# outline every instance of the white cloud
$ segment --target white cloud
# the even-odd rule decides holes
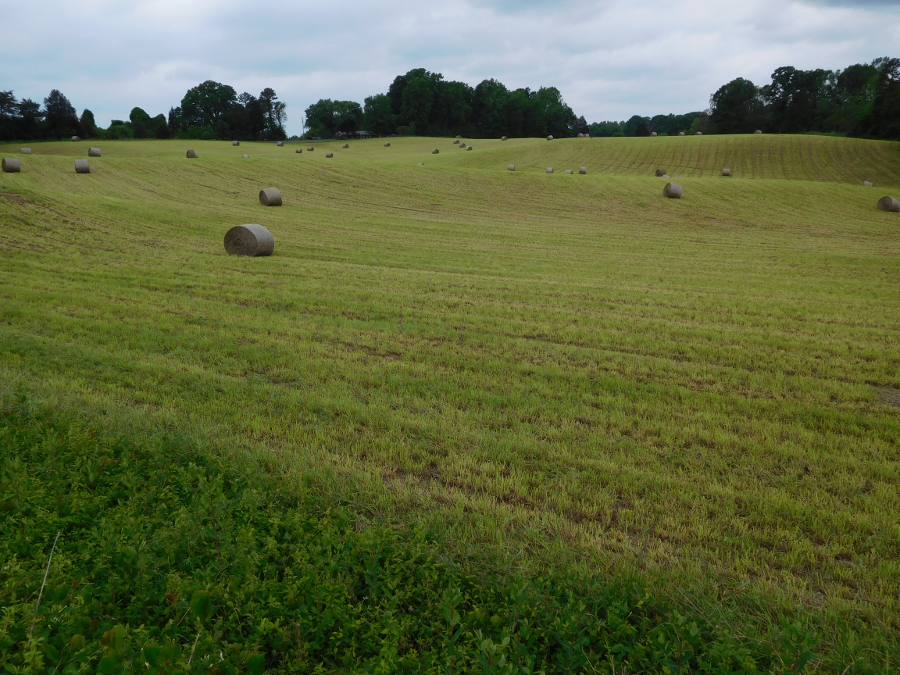
[[[59,0],[0,0],[0,11],[7,34],[25,38],[0,42],[1,88],[14,90],[18,97],[44,98],[52,87],[62,90],[79,110],[89,106],[101,124],[126,116],[134,105],[156,114],[178,104],[186,89],[210,78],[255,93],[270,85],[288,105],[289,132],[298,132],[303,108],[322,97],[358,100],[385,90],[396,75],[421,66],[473,84],[491,76],[511,87],[557,86],[576,112],[594,120],[703,109],[716,88],[739,75],[762,84],[778,66],[838,68],[886,55],[897,56],[900,10],[895,0],[746,0],[740,4],[706,0],[454,0],[434,5],[407,0],[318,2],[271,0],[264,6],[244,0],[138,0],[128,3],[96,0],[74,3]]]

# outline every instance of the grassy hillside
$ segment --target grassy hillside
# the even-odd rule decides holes
[[[458,151],[449,139],[424,139],[319,144],[313,153],[268,144],[181,142],[105,142],[90,175],[75,175],[72,159],[85,156],[87,144],[37,144],[19,174],[0,174],[0,376],[62,405],[86,405],[120,424],[153,420],[203,436],[226,450],[251,453],[286,476],[307,475],[375,517],[432,523],[459,552],[501,551],[522,565],[588,563],[593,569],[637,567],[656,579],[700,592],[698,602],[739,603],[763,622],[771,611],[804,607],[826,626],[825,648],[849,662],[871,646],[882,664],[900,635],[899,412],[890,402],[900,387],[900,217],[873,208],[882,193],[900,193],[899,145],[829,137],[761,137],[473,141],[473,152]],[[228,258],[221,241],[229,226],[262,223],[276,236],[275,256],[265,259]],[[657,166],[682,179],[684,199],[664,200]],[[279,186],[286,205],[267,209],[256,202],[260,187]],[[588,176],[544,174],[584,165]],[[717,175],[726,164],[736,172],[730,181]],[[188,146],[200,150],[200,160],[184,159]]]

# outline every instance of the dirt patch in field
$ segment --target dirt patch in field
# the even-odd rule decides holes
[[[900,389],[885,387],[878,389],[879,399],[882,401],[895,406],[900,407]]]
[[[35,204],[35,202],[32,202],[17,194],[13,193],[4,192],[0,192],[0,197],[2,197],[8,201],[14,204],[20,205],[29,204]]]

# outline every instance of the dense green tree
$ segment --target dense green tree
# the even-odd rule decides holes
[[[474,93],[474,115],[477,134],[482,137],[497,137],[508,134],[508,107],[511,95],[505,85],[494,79],[487,79],[476,85]]]
[[[57,89],[53,89],[44,101],[46,132],[47,138],[61,138],[80,134],[81,130],[75,109],[67,97]]]
[[[364,111],[363,124],[367,130],[377,134],[383,135],[392,134],[397,125],[396,121],[396,117],[392,111],[392,103],[390,97],[385,94],[380,94],[367,97],[364,101]]]
[[[273,89],[267,87],[261,92],[258,100],[264,115],[266,121],[263,135],[266,140],[282,140],[286,139],[286,133],[284,129],[284,123],[287,119],[285,103],[279,101],[277,95]]]
[[[900,140],[900,59],[885,57],[872,61],[878,72],[874,98],[871,110],[861,124],[863,132],[874,137]]]
[[[772,83],[762,88],[761,92],[768,107],[767,128],[780,133],[798,133],[815,128],[815,120],[821,117],[819,106],[820,102],[825,102],[825,86],[830,73],[822,69],[803,71],[789,66],[779,68],[772,74]]]
[[[129,119],[132,125],[134,138],[143,139],[152,137],[151,120],[149,114],[139,107],[134,107],[129,114]]]
[[[181,128],[193,126],[200,128],[206,126],[216,127],[223,119],[228,109],[237,102],[237,96],[235,90],[230,86],[208,80],[188,90],[181,102]]]
[[[624,135],[629,137],[640,136],[648,136],[650,132],[649,129],[650,118],[644,117],[639,115],[635,115],[628,119],[624,124],[623,131]]]
[[[320,99],[317,103],[310,105],[304,112],[306,117],[309,136],[334,137],[338,132],[349,133],[358,130],[363,118],[363,111],[359,104],[351,101],[333,101],[329,99]]]
[[[716,133],[730,134],[737,133],[752,133],[763,125],[765,113],[764,108],[764,102],[756,85],[752,82],[743,78],[737,78],[718,89],[710,98],[710,121],[711,129]]]
[[[89,109],[85,109],[82,114],[79,121],[82,132],[85,137],[96,137],[98,133],[94,115]]]

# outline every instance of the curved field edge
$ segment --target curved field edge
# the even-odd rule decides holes
[[[13,395],[0,403],[0,495],[0,600],[4,608],[0,656],[8,672],[189,673],[377,672],[439,673],[476,671],[545,673],[636,672],[673,667],[699,673],[800,672],[807,663],[827,664],[816,656],[817,638],[807,621],[782,619],[773,636],[745,635],[747,627],[721,612],[712,620],[653,594],[639,578],[604,579],[571,570],[528,578],[496,568],[476,571],[452,559],[438,536],[423,529],[395,529],[365,520],[296,484],[289,488],[247,465],[239,469],[181,437],[162,431],[151,437],[119,436],[85,422],[45,416],[24,396]],[[849,672],[867,672],[867,663],[858,661]]]

